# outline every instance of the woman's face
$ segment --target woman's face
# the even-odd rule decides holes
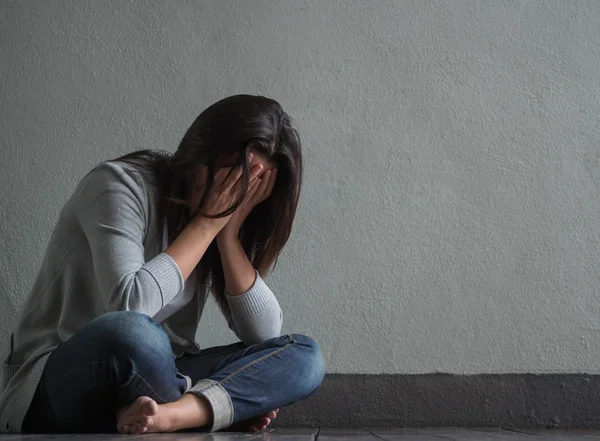
[[[190,204],[192,208],[197,207],[202,195],[201,187],[202,189],[201,183],[205,182],[206,178],[206,167],[202,166],[197,166],[195,169],[195,181],[196,185],[193,186],[191,192]],[[255,151],[256,150],[251,150],[252,158],[250,162],[250,169],[256,165],[261,164],[263,168],[262,169],[258,176],[260,177],[268,170],[276,169],[276,164],[272,162],[262,154]]]

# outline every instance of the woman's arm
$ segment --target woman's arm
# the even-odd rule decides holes
[[[245,254],[241,244],[237,238],[231,239],[224,239],[221,235],[217,240],[222,261],[227,292],[226,296],[232,315],[226,318],[230,326],[243,343],[247,345],[255,344],[281,335],[283,316],[279,303],[273,293],[254,269]]]
[[[193,220],[164,252],[146,262],[144,246],[147,225],[149,197],[145,183],[137,171],[112,163],[102,165],[85,178],[76,202],[77,218],[91,251],[93,263],[92,269],[105,304],[108,311],[130,310],[153,316],[182,291],[184,283],[222,227],[227,223],[228,218],[210,219],[200,217]],[[212,200],[213,204],[226,204],[242,172],[233,173],[218,186],[219,197]],[[223,208],[214,206],[215,211]]]
[[[221,257],[224,274],[226,291],[232,296],[238,296],[246,292],[254,285],[256,278],[256,272],[249,260],[239,240],[239,233],[243,223],[254,207],[268,198],[274,186],[276,177],[276,170],[267,170],[262,177],[255,179],[249,187],[244,200],[217,236],[217,243]],[[263,164],[258,164],[251,169],[258,175],[263,169]],[[249,159],[252,160],[252,154]]]
[[[246,344],[254,344],[280,335],[282,324],[282,311],[273,293],[259,276],[249,260],[239,240],[239,230],[244,220],[254,207],[268,197],[273,187],[275,180],[275,172],[267,170],[262,178],[249,188],[245,201],[234,214],[228,223],[217,236],[217,243],[221,257],[225,281],[226,295],[231,311],[231,317],[226,317],[231,327],[239,338]]]
[[[165,251],[176,263],[182,274],[183,280],[187,280],[222,227],[220,224],[220,219],[196,218],[190,222],[173,242]]]
[[[148,211],[148,192],[142,179],[134,170],[112,163],[101,165],[84,179],[76,202],[77,219],[87,241],[92,256],[93,268],[88,269],[93,273],[107,311],[131,310],[153,316],[183,289],[184,279],[175,260],[167,254],[163,253],[146,262],[144,254],[144,241],[147,227]]]
[[[225,234],[217,237],[217,242],[221,258],[224,273],[226,292],[231,296],[238,296],[243,294],[249,290],[254,284],[256,279],[256,272],[245,253],[241,243],[237,236]]]

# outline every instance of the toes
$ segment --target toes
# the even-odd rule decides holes
[[[146,417],[143,422],[141,433],[145,433],[149,431],[149,430],[154,424],[154,420],[150,417]]]
[[[139,434],[146,433],[151,426],[153,425],[153,421],[152,418],[148,417],[143,417],[133,426],[134,428],[134,432],[135,434]]]
[[[264,423],[261,423],[251,426],[250,431],[253,432],[259,432],[264,430],[268,427]]]
[[[117,428],[120,433],[129,434],[137,434],[146,433],[154,424],[153,417],[158,411],[158,406],[155,401],[148,397],[139,397],[136,401],[127,408],[123,409],[117,413],[117,417],[118,421]]]
[[[141,413],[145,416],[152,416],[156,414],[158,410],[158,406],[156,402],[150,398],[146,397],[141,398],[145,398],[142,403],[141,408]]]

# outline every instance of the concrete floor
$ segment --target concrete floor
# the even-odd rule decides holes
[[[256,434],[230,433],[205,434],[197,433],[187,433],[144,435],[106,435],[102,434],[82,435],[0,435],[0,441],[56,441],[60,440],[75,441],[95,441],[132,440],[141,441],[142,438],[149,441],[308,441],[340,441],[344,440],[359,441],[536,441],[600,441],[600,430],[528,430],[442,428],[436,429],[277,429]]]

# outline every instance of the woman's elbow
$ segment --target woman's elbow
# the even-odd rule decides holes
[[[105,301],[105,305],[107,312],[131,311],[152,316],[156,314],[162,307],[162,300],[160,292],[153,292],[152,286],[146,286],[140,282],[138,278],[133,276],[123,280],[112,288],[108,294],[104,296]]]

